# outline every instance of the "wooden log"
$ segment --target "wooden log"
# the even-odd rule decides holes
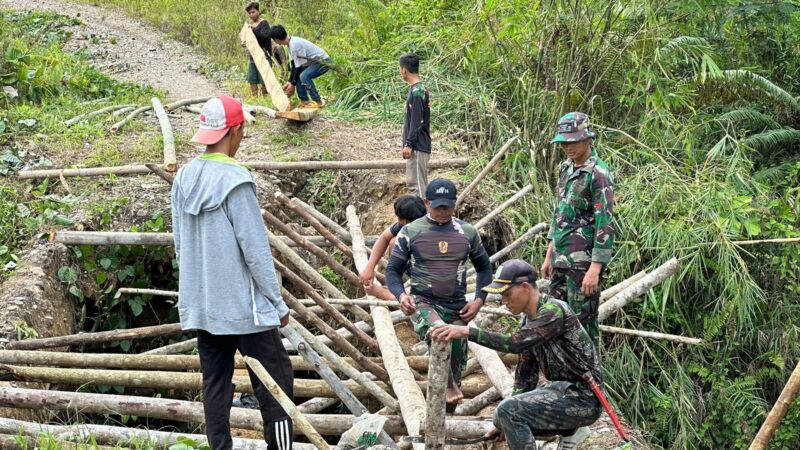
[[[86,424],[56,425],[28,422],[5,418],[0,418],[0,433],[33,437],[39,437],[44,433],[52,436],[60,441],[83,442],[93,442],[112,445],[134,443],[150,443],[158,448],[167,447],[178,443],[178,437],[191,439],[199,445],[208,443],[205,435],[172,432],[94,424]],[[260,439],[246,439],[233,437],[233,448],[251,450],[267,450],[267,445],[265,441]]]
[[[148,163],[144,165],[152,172],[156,175],[164,180],[169,184],[172,185],[174,181],[174,176],[165,170],[161,167],[155,164]]]
[[[634,336],[651,339],[666,340],[672,342],[687,344],[697,345],[705,343],[702,339],[686,337],[682,336],[656,332],[645,331],[601,325],[599,327],[601,331],[610,333]]]
[[[343,161],[304,161],[286,162],[266,161],[242,162],[242,164],[256,170],[304,170],[308,171],[319,170],[355,170],[378,169],[398,170],[405,168],[405,161],[396,159],[388,160],[365,160]],[[469,162],[469,158],[457,158],[453,159],[431,160],[428,169],[449,168],[459,168],[466,167]]]
[[[602,322],[612,314],[621,309],[631,301],[637,298],[679,271],[680,265],[676,258],[671,259],[648,274],[599,306],[598,317],[598,322]]]
[[[351,357],[362,367],[372,373],[381,380],[388,381],[389,377],[386,370],[370,360],[349,342],[325,322],[297,301],[289,292],[282,288],[282,296],[289,307],[297,312],[301,318],[318,329],[333,342],[335,346]]]
[[[163,151],[164,169],[169,172],[173,172],[177,171],[177,162],[175,150],[175,143],[173,131],[167,115],[160,101],[156,96],[151,99],[153,109],[158,119],[163,138]]]
[[[82,333],[71,335],[15,341],[11,341],[6,344],[6,349],[13,350],[31,350],[45,348],[61,347],[75,345],[97,344],[125,340],[137,340],[179,333],[182,333],[180,324],[168,324],[155,326],[90,333]]]
[[[348,245],[352,243],[350,232],[311,205],[296,197],[291,200],[292,204],[297,204],[299,205],[328,229],[334,233],[344,241]]]
[[[300,204],[300,200],[296,198],[290,199],[281,192],[277,191],[274,196],[282,205],[288,207],[330,242],[336,248],[348,257],[352,259],[352,249],[340,239]]]
[[[800,238],[778,238],[774,239],[749,240],[735,241],[730,241],[734,244],[740,246],[753,245],[770,243],[771,244],[789,244],[800,243]],[[713,245],[714,243],[710,244]]]
[[[121,114],[126,114],[136,109],[136,107],[132,105],[118,109],[111,114],[111,118],[113,118],[123,115]]]
[[[124,118],[111,126],[111,131],[116,132],[120,130],[126,124],[141,114],[152,109],[152,105],[146,105],[132,111]]]
[[[600,297],[600,305],[646,275],[648,273],[645,271],[641,271],[615,285],[603,290]]]
[[[337,298],[346,298],[347,296],[320,274],[307,262],[269,230],[267,230],[268,238],[271,246],[276,251],[289,263],[310,280],[325,291],[329,296]],[[356,318],[367,321],[371,320],[368,314],[362,309],[356,306],[348,306],[347,310],[354,314]]]
[[[377,306],[371,308],[376,338],[380,346],[384,364],[390,377],[392,386],[395,391],[401,393],[398,397],[401,413],[409,435],[416,435],[420,433],[422,423],[425,419],[426,412],[425,401],[421,389],[417,384],[400,345],[389,316],[389,311],[384,307]],[[346,213],[352,244],[355,265],[359,271],[363,270],[368,262],[368,257],[359,218],[353,205],[348,205]],[[414,449],[424,450],[424,444],[415,444]]]
[[[490,257],[490,261],[493,263],[498,261],[510,253],[529,241],[538,234],[549,227],[549,223],[543,222],[530,228],[513,242],[497,252]],[[468,277],[474,275],[476,272],[474,268],[470,268],[467,273]]]
[[[324,410],[340,402],[337,398],[320,397],[316,397],[306,401],[301,404],[297,405],[298,411],[304,414],[314,414]]]
[[[64,122],[65,126],[69,127],[79,122],[84,119],[98,115],[111,112],[134,105],[128,104],[121,105],[114,105],[102,108],[98,110],[76,116]]]
[[[459,207],[470,193],[475,189],[486,175],[493,169],[517,138],[517,136],[514,136],[507,140],[504,144],[495,154],[489,162],[478,174],[466,188],[462,190],[462,191],[458,197],[456,203],[455,208],[458,209]]]
[[[276,118],[276,110],[267,107],[256,105],[252,105],[246,104],[242,106],[246,109],[251,111],[251,113],[263,114],[271,118]]]
[[[292,107],[292,103],[283,91],[283,88],[276,77],[265,54],[248,23],[244,25],[239,33],[239,38],[245,46],[253,59],[257,68],[266,87],[273,104],[278,111],[289,111]]]
[[[285,280],[290,282],[310,296],[313,302],[338,323],[353,334],[356,339],[374,351],[379,352],[379,348],[377,343],[373,338],[356,326],[317,292],[314,288],[299,276],[279,262],[275,262],[276,267],[281,273]]]
[[[470,350],[479,362],[484,372],[502,397],[504,399],[512,397],[514,382],[514,378],[509,372],[504,363],[496,351],[492,350],[470,341],[468,344]]]
[[[55,391],[7,387],[0,387],[0,406],[27,409],[62,411],[80,411],[87,414],[118,414],[193,423],[204,423],[203,403],[162,398]],[[304,416],[320,434],[338,436],[352,427],[355,418],[351,415],[333,414],[309,414]],[[491,422],[479,417],[466,417],[448,421],[448,436],[461,439],[479,437],[491,428]],[[232,408],[230,418],[231,428],[237,428],[264,431],[260,411],[242,408]],[[390,434],[408,434],[408,430],[403,426],[402,419],[397,416],[388,416],[384,429]]]
[[[153,289],[135,288],[123,288],[125,287],[117,289],[116,297],[123,295],[145,295],[160,296],[173,297],[177,298],[179,294],[178,291],[173,291]]]
[[[450,367],[451,346],[449,341],[432,341],[430,355],[430,363],[428,373],[427,400],[425,439],[425,449],[444,450],[445,444],[446,388],[447,390]]]
[[[191,351],[197,348],[197,338],[192,338],[187,340],[167,345],[144,352],[141,354],[150,355],[172,355],[184,353]]]
[[[297,244],[321,260],[321,261],[351,284],[357,288],[361,288],[361,283],[357,275],[336,260],[329,254],[306,239],[268,211],[262,209],[262,214],[264,221],[275,229],[291,239]]]
[[[210,100],[215,97],[206,96],[208,97],[201,97],[181,99],[175,101],[168,104],[163,108],[166,112],[170,112],[176,109],[186,106],[197,104],[204,103]]]
[[[533,189],[533,184],[528,184],[489,213],[483,217],[476,223],[474,225],[475,229],[481,229],[492,220]]]
[[[122,166],[90,168],[67,169],[24,170],[17,173],[19,179],[36,179],[57,177],[61,176],[68,177],[82,177],[103,176],[111,174],[118,175],[151,173],[145,165],[135,164]]]
[[[306,122],[311,120],[319,114],[320,110],[319,108],[295,108],[289,111],[276,111],[276,117],[290,120],[300,122]]]
[[[296,324],[295,328],[308,343],[313,348],[330,362],[333,367],[355,381],[374,397],[391,410],[396,411],[400,410],[398,402],[375,382],[352,366],[350,362],[342,358],[321,342],[304,327],[300,324]]]
[[[310,422],[297,410],[296,406],[262,365],[259,361],[245,355],[244,359],[246,363],[264,385],[273,397],[290,417],[293,422],[294,429],[305,435],[318,449],[329,450],[330,447],[321,435],[315,430]]]
[[[800,362],[798,362],[788,380],[777,400],[770,411],[749,448],[751,450],[765,450],[775,432],[779,427],[786,413],[800,390]]]
[[[112,245],[116,244],[125,245],[150,245],[169,246],[173,245],[173,233],[117,232],[79,231],[63,230],[58,230],[51,233],[52,241],[68,245]],[[319,236],[302,236],[307,240],[318,246],[328,245],[326,240]],[[289,238],[285,236],[277,236],[280,240],[290,247],[298,245]],[[369,236],[366,241],[374,241],[378,236]]]
[[[470,399],[463,402],[456,407],[454,411],[454,415],[459,416],[466,416],[474,414],[495,401],[501,398],[500,392],[498,391],[496,387],[492,386],[480,394]]]

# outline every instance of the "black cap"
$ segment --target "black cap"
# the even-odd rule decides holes
[[[499,266],[493,277],[492,283],[482,288],[483,292],[501,294],[513,286],[524,282],[528,282],[535,285],[537,278],[537,273],[536,269],[526,262],[519,259],[514,259],[506,262]]]
[[[451,208],[455,207],[457,196],[457,192],[456,187],[453,182],[447,179],[437,178],[432,181],[427,185],[426,192],[426,198],[430,203],[430,208],[435,208],[441,206],[447,206]]]

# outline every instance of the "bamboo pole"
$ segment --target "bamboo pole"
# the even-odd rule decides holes
[[[416,435],[420,433],[422,423],[426,417],[425,399],[420,388],[417,384],[401,348],[389,315],[388,309],[378,306],[371,308],[376,337],[381,348],[381,353],[394,390],[403,394],[398,396],[401,413],[409,435]],[[355,265],[359,271],[363,270],[368,262],[367,253],[359,218],[353,205],[348,205],[346,213],[352,244]],[[415,444],[414,449],[424,450],[424,444]]]
[[[336,398],[320,397],[315,397],[301,404],[297,405],[298,411],[304,414],[314,414],[324,410],[338,403],[340,401]]]
[[[194,350],[197,346],[197,338],[192,338],[187,340],[167,345],[144,352],[141,354],[148,355],[172,355],[184,353]]]
[[[405,161],[396,159],[390,159],[386,160],[362,160],[340,161],[301,161],[287,162],[263,161],[243,162],[242,164],[257,170],[303,170],[307,171],[322,170],[365,170],[370,169],[377,170],[381,169],[396,170],[405,168]],[[469,163],[469,158],[455,158],[451,159],[431,160],[429,164],[429,169],[448,168],[461,168],[466,167]]]
[[[477,231],[482,228],[492,220],[533,189],[533,184],[528,184],[489,213],[483,217],[476,223],[475,222],[474,227]]]
[[[136,109],[136,107],[132,105],[118,109],[111,114],[112,119],[116,117],[123,115],[121,114],[126,114]]]
[[[465,401],[457,406],[454,411],[454,415],[459,416],[466,416],[474,414],[495,401],[502,397],[496,387],[493,386],[471,399]]]
[[[124,118],[111,126],[111,131],[116,132],[120,130],[126,123],[132,120],[141,114],[152,109],[152,105],[146,105],[132,111]]]
[[[271,231],[267,230],[270,245],[295,268],[306,276],[330,296],[337,298],[345,298],[348,297],[320,274],[309,264],[293,250],[275,235]],[[368,321],[372,319],[364,310],[356,306],[348,306],[347,310],[354,314],[360,320]]]
[[[680,265],[676,258],[673,258],[662,265],[653,270],[645,276],[599,306],[598,318],[598,322],[602,322],[612,314],[621,309],[631,301],[637,298],[679,271]]]
[[[299,288],[311,297],[313,303],[320,307],[327,314],[342,326],[348,330],[355,336],[357,340],[366,345],[371,349],[378,352],[379,348],[377,342],[370,336],[356,326],[317,292],[314,288],[299,276],[279,262],[275,262],[275,266],[281,273],[284,278]]]
[[[780,425],[791,404],[800,390],[800,361],[796,366],[773,407],[766,418],[749,448],[751,450],[762,450],[766,449],[773,435]]]
[[[352,243],[350,232],[346,230],[340,225],[318,210],[309,204],[296,197],[292,199],[292,203],[295,203],[299,205],[311,215],[326,227],[341,238],[348,245]]]
[[[276,118],[276,110],[267,107],[256,105],[243,105],[244,108],[249,110],[253,113],[263,114],[271,118]]]
[[[84,119],[98,115],[111,112],[127,107],[135,105],[127,104],[121,105],[114,105],[106,107],[87,113],[81,114],[70,119],[64,122],[65,126],[69,127],[79,122]]]
[[[7,387],[0,387],[0,406],[27,409],[62,411],[80,411],[87,414],[118,414],[193,423],[204,423],[203,403],[170,399],[135,396],[54,391]],[[355,418],[351,415],[335,414],[308,414],[304,416],[320,434],[338,436],[352,427]],[[448,436],[461,439],[478,437],[484,434],[491,426],[491,422],[479,417],[466,417],[447,422]],[[260,411],[241,408],[231,408],[230,427],[235,428],[263,431],[263,424]],[[409,434],[399,416],[387,416],[387,421],[384,428],[390,435]]]
[[[137,288],[119,288],[116,295],[117,297],[123,295],[147,295],[158,296],[173,297],[177,298],[179,295],[178,291],[173,291],[153,289]]]
[[[158,119],[161,128],[163,139],[163,149],[164,169],[169,172],[173,172],[177,171],[177,161],[175,151],[175,142],[172,127],[165,111],[160,101],[156,96],[151,99],[153,109]]]
[[[428,374],[426,422],[425,441],[425,450],[443,450],[445,446],[446,429],[445,425],[446,391],[448,383],[451,353],[451,346],[449,341],[433,341],[431,346],[429,367]]]
[[[169,184],[172,185],[174,181],[174,176],[165,170],[161,167],[152,163],[148,163],[144,165],[152,172],[156,175],[164,180]]]
[[[600,297],[600,303],[603,303],[646,275],[647,275],[647,271],[641,271],[626,279],[615,285],[603,290]]]
[[[457,210],[466,197],[475,189],[482,180],[496,165],[518,137],[514,136],[507,140],[503,145],[495,154],[490,161],[464,190],[460,194],[457,199],[455,207]]]
[[[672,342],[687,344],[697,345],[705,343],[702,339],[685,337],[683,336],[668,334],[657,332],[644,331],[631,329],[621,328],[603,325],[598,326],[601,331],[610,333],[627,335],[653,339],[664,340]]]
[[[167,113],[181,107],[197,104],[204,103],[210,100],[215,97],[198,97],[192,98],[180,99],[170,103],[165,106],[164,109]]]
[[[68,169],[25,170],[18,172],[17,176],[21,179],[32,179],[49,178],[62,176],[67,177],[82,177],[103,176],[111,174],[118,175],[151,173],[146,166],[139,164],[121,166],[88,168]]]
[[[117,232],[79,231],[63,230],[58,230],[51,233],[52,241],[68,245],[112,245],[116,244],[125,245],[152,245],[169,246],[173,245],[173,233]],[[319,246],[327,245],[326,240],[319,236],[302,236],[307,240]],[[298,245],[289,238],[285,236],[277,236],[280,240],[290,247]],[[374,242],[377,236],[369,236],[366,240]]]
[[[394,411],[399,410],[399,405],[397,401],[376,383],[355,368],[346,360],[335,353],[327,346],[323,344],[301,324],[297,323],[295,328],[312,348],[313,348],[331,363],[333,367],[355,381],[374,397],[378,399],[383,405]],[[294,319],[290,319],[290,323],[295,323]]]
[[[329,254],[306,239],[268,211],[262,209],[262,217],[267,224],[291,239],[297,244],[318,258],[329,267],[351,284],[357,288],[361,288],[361,283],[357,275],[337,261]]]
[[[300,200],[296,198],[290,199],[281,192],[277,191],[274,196],[281,204],[289,208],[304,220],[338,249],[348,257],[352,259],[353,254],[349,246],[340,239],[300,204]]]
[[[741,246],[750,245],[765,244],[769,243],[776,244],[783,244],[800,243],[800,237],[795,238],[781,238],[771,239],[753,240],[731,241],[733,244]]]
[[[499,260],[518,248],[549,227],[549,223],[544,222],[537,224],[530,228],[513,242],[497,252],[490,257],[490,261],[493,263]],[[477,271],[473,267],[468,270],[467,277],[474,275]]]
[[[134,340],[143,339],[179,333],[182,332],[180,324],[169,324],[155,326],[90,333],[82,333],[70,335],[35,339],[31,339],[20,341],[11,341],[6,344],[6,349],[13,350],[31,350],[43,348],[63,347],[66,346],[104,343],[125,340]]]
[[[179,443],[178,438],[187,438],[195,441],[198,445],[207,444],[207,439],[205,435],[160,431],[144,429],[92,424],[86,424],[54,425],[21,421],[7,418],[0,418],[0,433],[16,435],[20,434],[31,437],[40,437],[43,432],[61,440],[84,442],[95,442],[99,444],[116,445],[122,443],[131,443],[135,441],[139,443],[150,443],[160,448],[169,446]],[[233,437],[233,448],[245,450],[267,450],[267,445],[264,440],[239,438]]]

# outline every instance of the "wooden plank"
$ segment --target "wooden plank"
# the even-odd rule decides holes
[[[250,53],[269,93],[272,101],[278,111],[289,111],[291,108],[291,102],[284,92],[271,67],[252,30],[246,22],[240,32],[240,40],[246,47]]]
[[[276,111],[276,117],[281,118],[288,119],[293,121],[306,122],[312,120],[319,113],[320,109],[318,108],[296,108],[289,111]]]

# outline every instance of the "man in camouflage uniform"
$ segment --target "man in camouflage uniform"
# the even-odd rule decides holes
[[[427,215],[403,227],[397,236],[386,271],[387,284],[390,291],[399,301],[404,314],[411,315],[411,320],[419,337],[430,343],[428,332],[429,328],[448,323],[465,324],[474,318],[485,301],[486,293],[480,289],[491,282],[491,263],[479,235],[473,226],[453,217],[456,198],[456,186],[448,179],[435,179],[427,186],[425,203],[427,210]],[[465,340],[452,340],[451,369],[446,397],[449,404],[453,404],[464,397],[459,387],[462,373],[467,362],[467,346]],[[467,284],[466,267],[469,258],[477,272],[477,293],[474,300],[467,302],[465,297]],[[411,281],[411,292],[407,294],[401,276],[408,269]]]
[[[596,349],[599,349],[599,329],[597,318],[603,271],[611,258],[615,232],[612,219],[614,200],[612,174],[606,163],[599,158],[591,143],[596,134],[589,127],[589,118],[585,113],[573,112],[565,115],[558,121],[558,134],[551,142],[559,143],[567,158],[561,165],[557,187],[557,202],[548,237],[550,242],[541,271],[543,277],[551,279],[550,295],[566,302],[576,314],[591,337]]]
[[[595,422],[602,412],[602,406],[583,378],[588,372],[602,388],[603,380],[598,358],[590,337],[566,303],[539,292],[536,284],[537,274],[534,268],[522,260],[510,260],[499,267],[491,284],[482,289],[487,292],[502,294],[502,302],[513,314],[526,313],[515,333],[503,334],[465,326],[445,325],[432,329],[432,339],[444,340],[465,338],[497,351],[519,354],[519,363],[516,370],[513,396],[502,401],[495,411],[493,421],[496,429],[489,433],[502,432],[511,450],[537,450],[535,435],[569,434],[564,443],[575,444],[588,435],[587,426]],[[538,387],[540,369],[550,382]]]

